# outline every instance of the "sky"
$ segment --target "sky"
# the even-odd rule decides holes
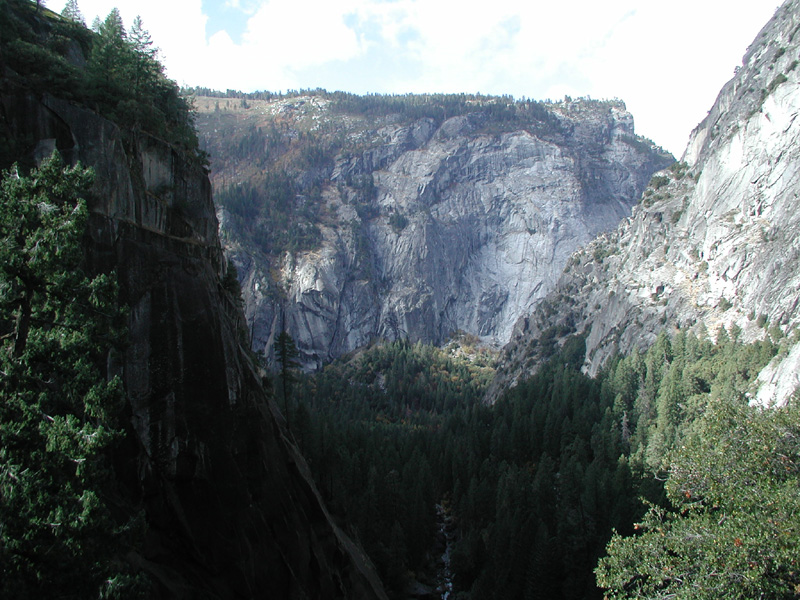
[[[77,0],[88,25],[98,16],[103,19],[116,5],[128,27],[138,14],[153,38],[169,77],[182,85],[246,91],[321,88],[359,93],[478,93],[541,100],[588,96],[598,99],[621,98],[634,116],[636,131],[680,157],[693,128],[706,116],[722,86],[731,78],[747,48],[778,7],[779,0],[669,0],[492,0],[472,3],[452,0]],[[46,7],[59,13],[67,0],[45,0]]]

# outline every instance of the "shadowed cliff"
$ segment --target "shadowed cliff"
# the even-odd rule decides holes
[[[217,224],[208,178],[198,158],[148,133],[123,128],[81,103],[75,94],[50,94],[17,64],[3,60],[0,99],[0,135],[6,149],[14,148],[20,165],[30,164],[57,149],[67,162],[91,166],[95,173],[86,261],[92,271],[117,271],[123,303],[129,307],[128,342],[123,352],[108,364],[108,375],[121,375],[127,395],[126,438],[113,458],[121,496],[117,501],[119,511],[143,512],[147,527],[143,543],[124,558],[138,571],[148,574],[158,597],[197,598],[381,598],[385,596],[365,557],[331,522],[269,391],[265,390],[248,350],[239,298],[222,284],[227,268],[217,236]],[[33,16],[35,4],[11,1],[0,8],[6,25],[18,26],[43,40],[50,39],[58,22],[44,13]],[[71,41],[63,46],[73,66],[81,45]]]

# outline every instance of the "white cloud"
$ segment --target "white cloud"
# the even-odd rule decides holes
[[[311,0],[272,0],[264,3],[250,20],[243,38],[243,45],[248,51],[256,53],[251,62],[262,61],[281,65],[290,71],[335,60],[345,60],[355,57],[359,52],[359,45],[354,31],[346,26],[344,19],[349,9],[348,2],[318,2]]]
[[[590,60],[584,62],[584,68],[593,73],[592,94],[598,96],[617,96],[625,100],[637,123],[637,131],[652,138],[678,155],[683,151],[690,132],[706,115],[722,86],[730,79],[746,48],[773,13],[775,8],[767,3],[752,8],[745,19],[741,9],[731,10],[729,3],[716,0],[673,0],[670,4],[641,2],[632,17],[620,23],[616,31]]]

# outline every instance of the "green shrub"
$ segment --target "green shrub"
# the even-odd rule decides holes
[[[669,178],[664,175],[654,175],[651,179],[649,183],[649,187],[653,188],[654,190],[658,190],[663,187],[669,183]]]
[[[785,74],[780,73],[770,83],[767,89],[767,94],[771,93],[780,85],[788,80]]]
[[[389,224],[395,233],[398,234],[408,225],[408,219],[403,215],[399,213],[395,212],[390,215],[389,220]]]

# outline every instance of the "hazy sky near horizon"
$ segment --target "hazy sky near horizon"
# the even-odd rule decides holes
[[[723,84],[731,78],[747,48],[778,7],[779,0],[760,0],[732,3],[728,0],[571,0],[495,0],[470,4],[451,0],[77,0],[88,25],[97,16],[104,18],[114,6],[119,8],[127,27],[138,14],[158,47],[169,76],[180,84],[246,91],[315,88],[363,93],[423,93],[428,92],[502,94],[535,99],[561,99],[564,95],[622,99],[634,117],[637,133],[648,137],[680,158],[692,129],[706,116]],[[59,13],[67,0],[45,0],[46,7]]]

